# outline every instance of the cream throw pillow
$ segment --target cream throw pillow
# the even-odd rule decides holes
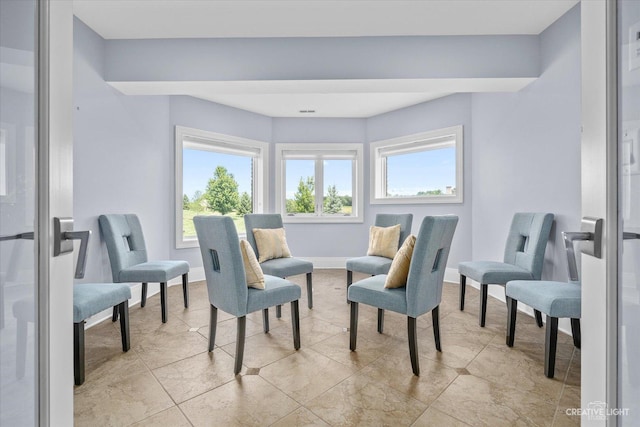
[[[244,240],[240,240],[240,246],[245,272],[245,276],[248,287],[252,287],[258,289],[265,289],[265,281],[263,272],[252,248],[248,241]]]
[[[400,236],[400,225],[399,224],[389,227],[370,226],[370,232],[369,245],[367,255],[372,256],[380,256],[393,259],[397,252]]]
[[[409,270],[411,260],[416,240],[415,235],[409,235],[405,240],[402,246],[398,251],[393,260],[390,269],[386,278],[384,288],[398,288],[406,286]]]
[[[258,261],[261,263],[271,259],[292,257],[286,241],[285,231],[284,228],[272,229],[265,229],[253,228],[253,232],[259,256]]]

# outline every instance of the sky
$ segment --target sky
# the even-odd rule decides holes
[[[420,191],[440,189],[444,192],[447,185],[455,188],[455,147],[450,147],[424,152],[392,156],[387,159],[388,193],[396,195],[413,195]],[[183,193],[192,198],[196,191],[204,191],[217,165],[224,165],[239,184],[239,192],[251,192],[251,158],[235,155],[222,154],[208,151],[183,149]],[[324,189],[331,185],[337,185],[338,195],[352,195],[352,160],[324,160]],[[314,160],[287,160],[286,171],[286,198],[292,198],[297,189],[300,178],[314,176]]]

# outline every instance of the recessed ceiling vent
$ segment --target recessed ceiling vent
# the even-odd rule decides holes
[[[308,109],[304,110],[299,110],[299,113],[307,114],[311,114],[316,112],[316,111],[311,109]]]

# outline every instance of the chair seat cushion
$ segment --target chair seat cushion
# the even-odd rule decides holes
[[[152,261],[146,262],[129,267],[120,271],[119,278],[119,282],[167,282],[176,277],[180,276],[189,272],[189,264],[185,261],[171,260],[169,261]]]
[[[512,280],[533,280],[534,278],[531,272],[523,268],[511,264],[492,261],[472,261],[470,262],[460,262],[458,269],[460,274],[478,282],[484,284],[498,284],[503,285]]]
[[[529,281],[519,280],[508,282],[506,286],[506,295],[511,298],[523,303],[552,317],[561,318],[573,318],[577,319],[581,317],[581,287],[580,283],[574,282],[568,283],[564,282],[546,281]]]
[[[364,256],[362,257],[352,258],[347,260],[346,265],[346,269],[350,271],[354,271],[373,275],[384,274],[388,273],[393,260],[385,257],[375,256]]]
[[[128,300],[131,296],[130,285],[117,283],[98,283],[96,284],[86,283],[75,284],[73,290],[73,319],[74,323],[80,322],[93,315],[117,305]]]
[[[351,301],[361,303],[396,312],[403,314],[407,314],[406,287],[389,289],[384,287],[386,275],[382,274],[367,278],[352,284],[348,289],[348,299]]]
[[[260,265],[264,274],[270,275],[282,278],[300,274],[313,273],[313,262],[308,261],[297,258],[279,258],[277,259],[272,259],[261,263]]]
[[[301,290],[299,286],[287,280],[269,275],[265,275],[265,289],[261,290],[260,289],[248,288],[247,314],[249,313],[296,300],[300,298],[301,294]]]

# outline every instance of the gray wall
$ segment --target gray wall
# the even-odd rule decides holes
[[[472,233],[472,258],[502,259],[506,237],[513,211],[552,212],[557,216],[550,243],[547,248],[543,277],[567,281],[566,260],[560,233],[564,231],[579,230],[581,206],[580,128],[581,124],[580,11],[577,5],[541,34],[542,73],[539,79],[516,94],[472,94],[473,147],[472,151],[473,167],[471,171],[473,198]]]

